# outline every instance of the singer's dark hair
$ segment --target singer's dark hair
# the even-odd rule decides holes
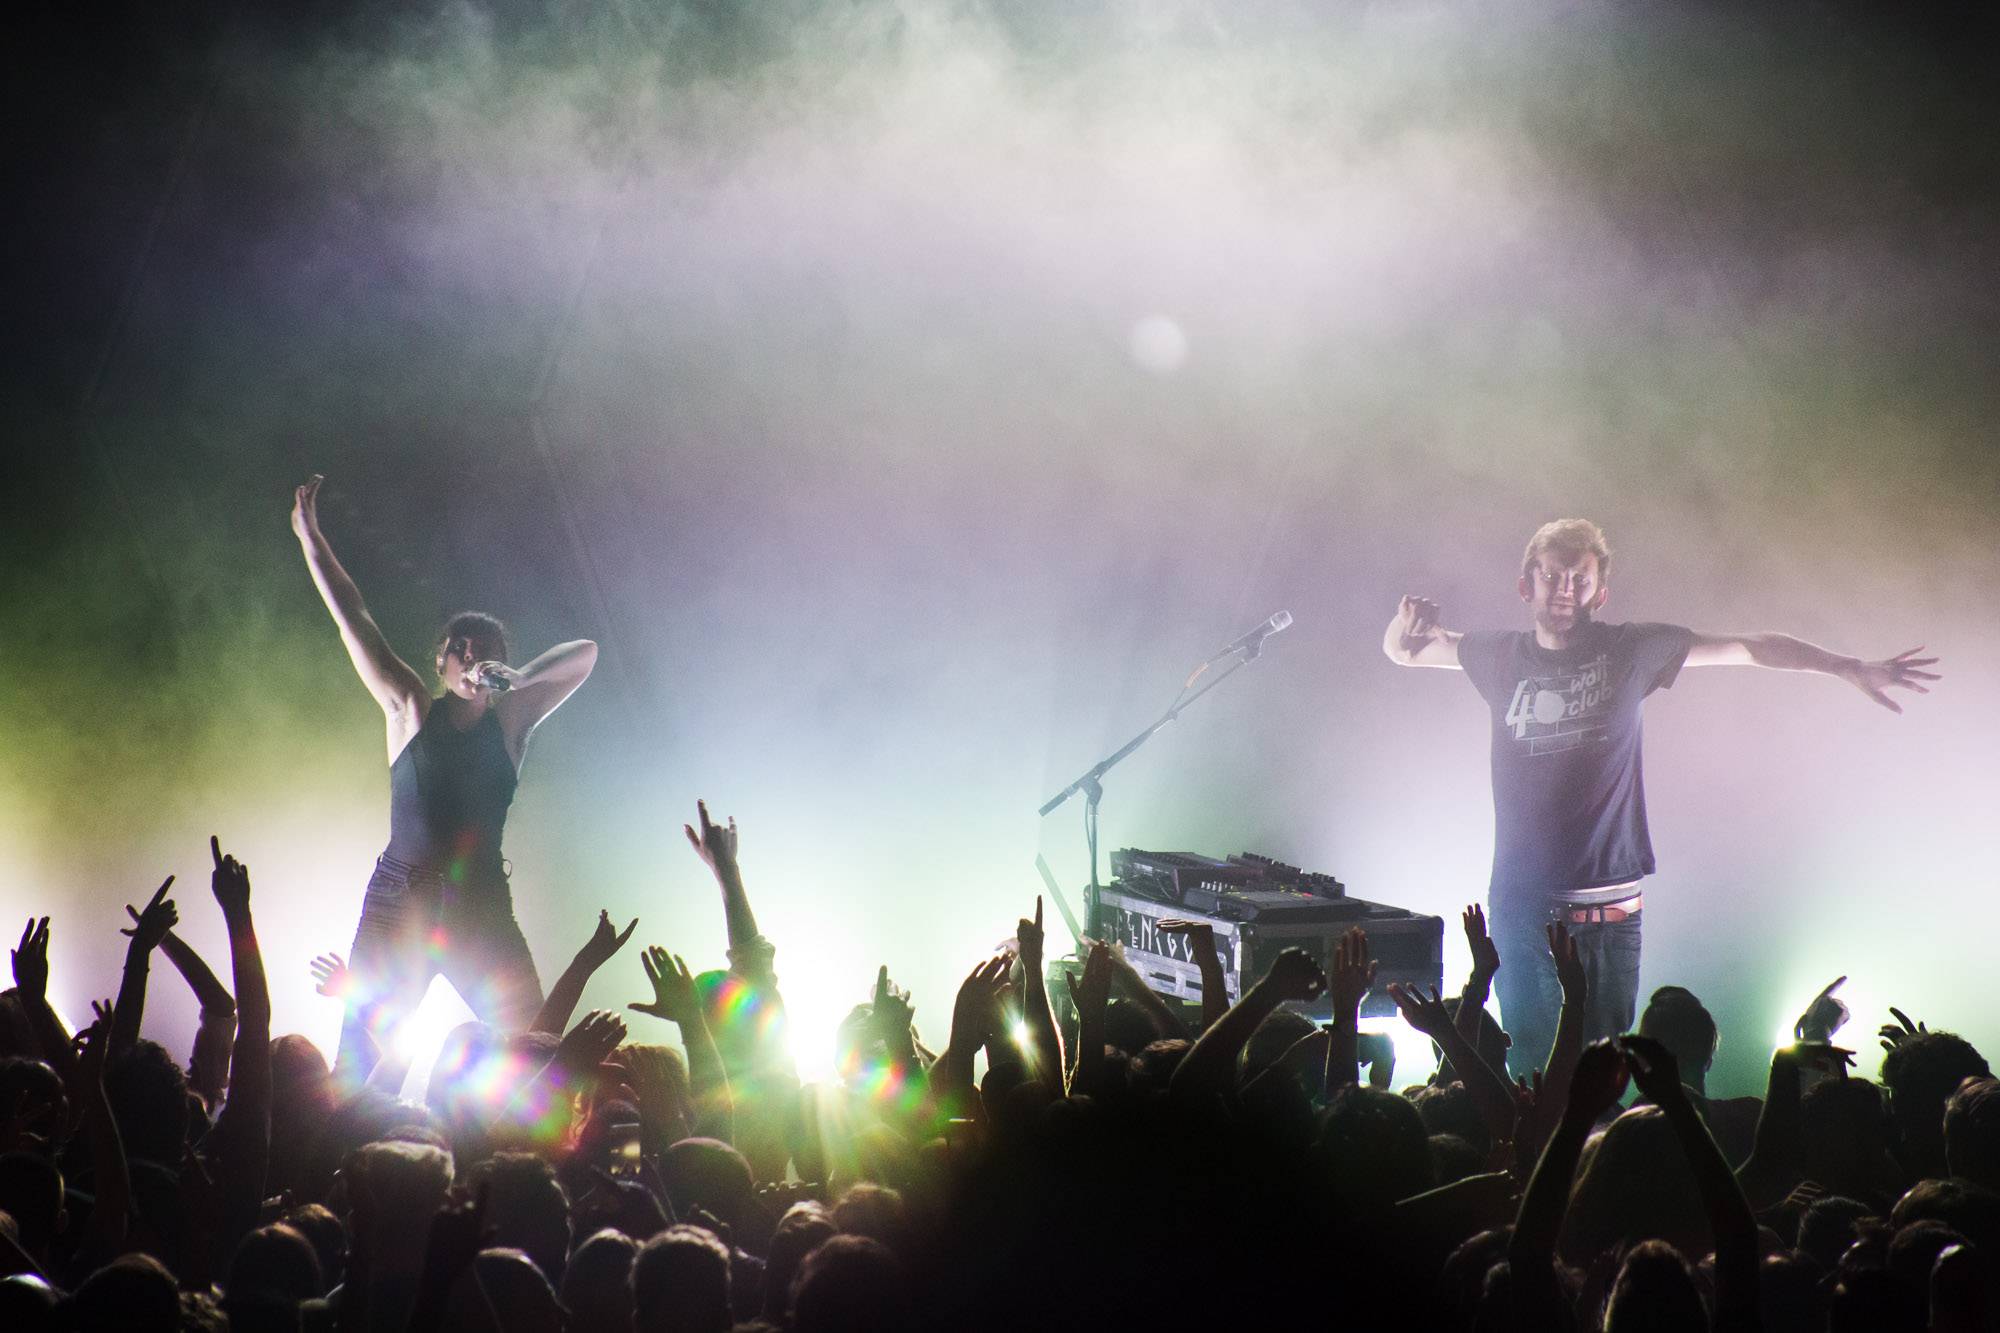
[[[463,611],[448,617],[437,637],[433,652],[434,659],[442,655],[447,644],[454,638],[471,637],[497,641],[500,649],[499,657],[504,663],[511,657],[511,640],[507,626],[497,617],[481,611]]]

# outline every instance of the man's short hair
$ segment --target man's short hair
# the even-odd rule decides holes
[[[630,1275],[636,1328],[642,1333],[661,1327],[727,1330],[731,1323],[731,1256],[727,1247],[708,1230],[682,1223],[668,1228],[645,1243],[638,1251]]]
[[[1719,1032],[1713,1016],[1692,992],[1680,986],[1669,985],[1655,989],[1639,1019],[1636,1031],[1668,1047],[1685,1073],[1691,1075],[1710,1069],[1719,1041]]]
[[[1947,1165],[1952,1176],[1967,1179],[1989,1188],[2000,1188],[2000,1082],[1990,1078],[1969,1078],[1946,1100],[1943,1127]]]
[[[1541,526],[1530,539],[1525,549],[1521,567],[1522,578],[1530,577],[1540,557],[1545,553],[1555,553],[1567,563],[1579,562],[1585,554],[1597,556],[1598,578],[1602,581],[1607,578],[1612,554],[1601,530],[1589,519],[1565,518],[1552,521]]]
[[[1892,1105],[1903,1118],[1941,1113],[1944,1103],[1966,1078],[1986,1078],[1992,1076],[1987,1062],[1974,1046],[1959,1035],[1945,1031],[1929,1031],[1904,1038],[1883,1058],[1880,1081],[1889,1089]]]

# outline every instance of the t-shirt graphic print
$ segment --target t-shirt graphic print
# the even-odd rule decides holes
[[[1516,742],[1525,743],[1525,753],[1535,755],[1556,753],[1602,738],[1610,726],[1609,656],[1600,654],[1576,670],[1547,675],[1526,676],[1518,681],[1504,717]]]

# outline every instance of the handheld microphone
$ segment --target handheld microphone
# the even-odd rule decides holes
[[[1240,651],[1246,655],[1246,660],[1259,655],[1263,641],[1270,636],[1287,628],[1293,623],[1293,616],[1287,611],[1281,610],[1252,630],[1237,639],[1215,656],[1219,657]]]
[[[505,675],[490,669],[481,670],[477,678],[479,684],[494,693],[506,692],[512,688],[512,681]]]

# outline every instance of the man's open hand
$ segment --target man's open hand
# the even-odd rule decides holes
[[[950,1044],[954,1049],[969,1053],[984,1045],[998,1027],[1001,1001],[1008,988],[1008,975],[1012,961],[1010,954],[1000,953],[976,966],[963,981],[955,997],[951,1027]]]
[[[1845,678],[1875,702],[1895,713],[1903,712],[1901,705],[1889,697],[1886,691],[1891,688],[1905,689],[1920,693],[1929,693],[1929,688],[1920,682],[1941,680],[1940,674],[1921,669],[1937,664],[1940,659],[1933,657],[1917,657],[1924,650],[1921,646],[1880,661],[1856,661],[1845,673]]]
[[[1476,903],[1462,909],[1462,924],[1472,958],[1472,968],[1475,981],[1489,984],[1500,969],[1501,962],[1498,950],[1488,931],[1484,909]]]
[[[608,1011],[599,1010],[590,1012],[561,1039],[553,1060],[574,1079],[593,1072],[623,1041],[627,1030],[622,1019]]]
[[[350,978],[349,966],[341,955],[330,952],[313,958],[309,965],[317,993],[328,998],[344,999]]]
[[[1328,982],[1333,1016],[1336,1021],[1355,1019],[1359,1006],[1372,986],[1376,973],[1376,962],[1371,958],[1368,938],[1361,926],[1351,927],[1336,944]]]
[[[49,918],[29,918],[17,947],[12,952],[11,960],[15,983],[22,996],[35,1000],[45,998],[49,972],[48,955],[49,933]]]
[[[641,956],[642,965],[654,994],[652,1001],[627,1004],[629,1009],[680,1024],[702,1021],[702,1006],[692,973],[682,958],[670,954],[661,946],[650,946]]]
[[[1413,1029],[1436,1040],[1443,1033],[1452,1027],[1452,1018],[1438,992],[1426,997],[1423,986],[1413,984],[1408,986],[1391,981],[1386,989],[1405,1020]]]

